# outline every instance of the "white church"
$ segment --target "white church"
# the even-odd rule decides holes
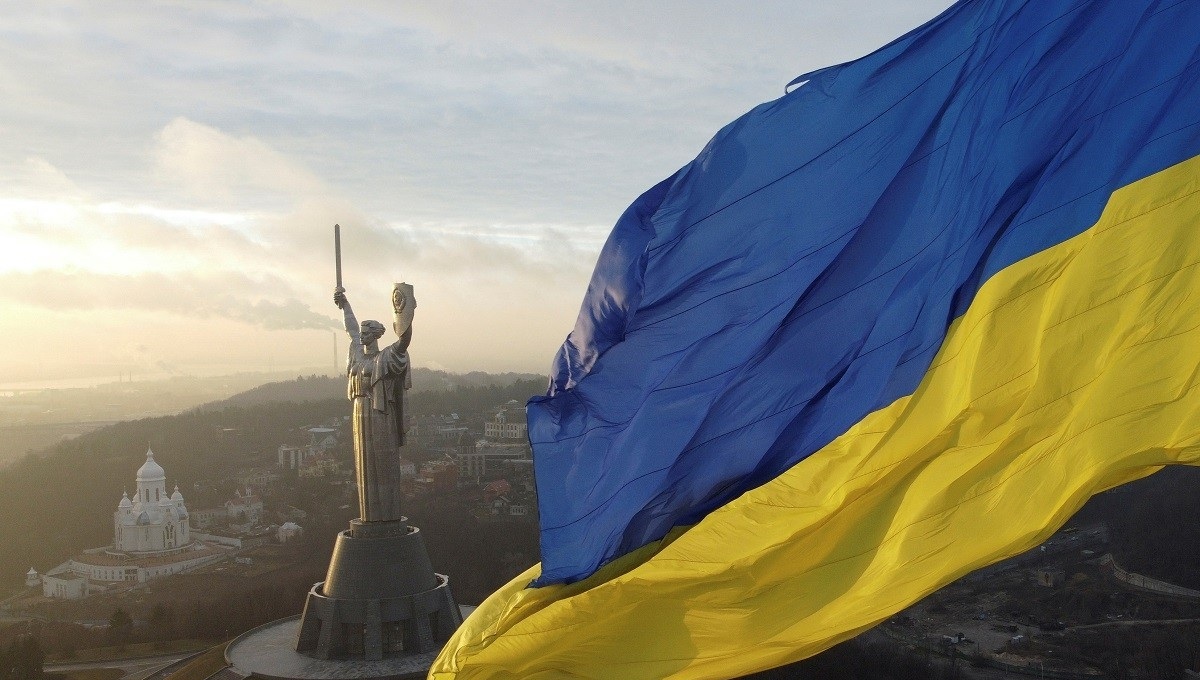
[[[227,548],[193,540],[188,511],[177,485],[168,496],[165,471],[155,460],[153,451],[148,449],[145,462],[137,472],[134,498],[125,491],[113,515],[114,538],[112,546],[87,550],[52,569],[40,578],[44,596],[73,599],[125,583],[138,583],[192,569],[222,559],[230,553]],[[26,581],[30,586],[37,583],[37,572],[31,568]]]
[[[153,451],[148,449],[146,461],[137,472],[135,500],[131,500],[127,492],[123,496],[114,515],[114,549],[119,552],[141,554],[153,553],[157,555],[186,546],[191,542],[189,516],[177,484],[169,497],[166,492],[166,477],[164,469],[155,461]]]

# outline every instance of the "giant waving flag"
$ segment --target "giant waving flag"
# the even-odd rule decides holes
[[[431,679],[726,678],[804,658],[851,637],[961,575],[1039,544],[1093,494],[1172,464],[1200,460],[1200,0],[976,0],[960,2],[927,24],[863,59],[801,76],[787,95],[754,109],[719,132],[698,158],[641,196],[621,217],[601,254],[575,328],[556,358],[548,394],[530,401],[528,412],[539,498],[543,562],[486,600],[441,653]]]

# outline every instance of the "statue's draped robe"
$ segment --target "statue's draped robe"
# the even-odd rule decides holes
[[[399,486],[400,448],[405,442],[405,411],[406,391],[411,385],[408,355],[399,341],[368,357],[359,343],[351,343],[348,365],[348,397],[353,405],[353,429],[357,479],[360,490],[360,516],[363,521],[378,521],[397,520],[401,518],[401,496]]]

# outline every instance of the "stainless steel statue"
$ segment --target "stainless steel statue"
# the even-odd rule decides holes
[[[353,434],[360,516],[350,522],[349,529],[338,533],[325,581],[315,584],[308,593],[294,651],[321,660],[344,658],[386,662],[369,670],[356,666],[345,669],[350,675],[336,677],[371,678],[424,677],[436,652],[463,620],[445,575],[434,573],[419,528],[409,525],[401,513],[400,450],[405,442],[406,392],[411,384],[408,350],[416,304],[412,285],[396,283],[392,292],[393,327],[399,339],[380,350],[379,341],[386,331],[382,323],[370,319],[359,324],[341,284],[340,227],[335,225],[336,284],[333,301],[343,311],[346,331],[351,339],[347,369],[349,398],[352,402]],[[279,672],[268,664],[264,669],[277,678]],[[320,677],[333,678],[325,669]]]
[[[343,289],[339,285],[334,294],[334,302],[343,311],[346,331],[351,339],[347,366],[348,384],[347,396],[353,404],[352,417],[355,464],[359,489],[360,519],[364,522],[401,520],[400,449],[405,443],[406,421],[406,391],[411,387],[410,364],[407,350],[411,340],[412,322],[416,306],[412,285],[396,282],[392,294],[394,317],[393,327],[399,338],[381,350],[378,342],[385,332],[383,324],[374,320],[358,322]]]

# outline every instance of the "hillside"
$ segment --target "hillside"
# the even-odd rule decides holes
[[[1085,511],[1094,512],[1110,526],[1112,539],[1112,551],[1119,564],[1131,571],[1200,590],[1200,494],[1200,468],[1184,466],[1170,466],[1151,476],[1105,493],[1097,498]]]
[[[175,414],[202,404],[215,402],[271,381],[285,379],[291,376],[265,373],[242,373],[207,377],[181,376],[159,379],[144,379],[107,382],[91,386],[0,391],[0,467],[31,453],[112,423]]]
[[[271,466],[280,443],[302,443],[309,438],[304,428],[348,414],[348,404],[340,390],[335,398],[255,403],[266,394],[319,394],[325,379],[301,379],[255,388],[256,397],[238,397],[180,414],[122,422],[101,428],[27,456],[0,471],[0,546],[0,584],[16,585],[30,565],[42,572],[82,549],[111,543],[112,514],[123,490],[133,487],[135,472],[143,462],[147,446],[153,447],[158,461],[167,471],[169,487],[178,483],[191,509],[203,506],[194,486],[197,481],[218,479],[257,461]],[[543,387],[541,378],[488,386],[462,385],[413,391],[411,405],[415,415],[487,409],[511,399],[523,400]],[[232,487],[218,491],[232,493]]]
[[[267,383],[224,399],[199,406],[197,410],[214,410],[231,406],[246,406],[276,402],[305,402],[345,398],[346,380],[339,376],[312,375],[291,380]],[[415,367],[412,374],[413,394],[425,391],[447,391],[459,388],[483,388],[502,387],[518,382],[532,382],[538,384],[529,394],[540,392],[544,389],[545,378],[534,374],[520,373],[493,374],[478,372],[459,374],[419,367]]]

